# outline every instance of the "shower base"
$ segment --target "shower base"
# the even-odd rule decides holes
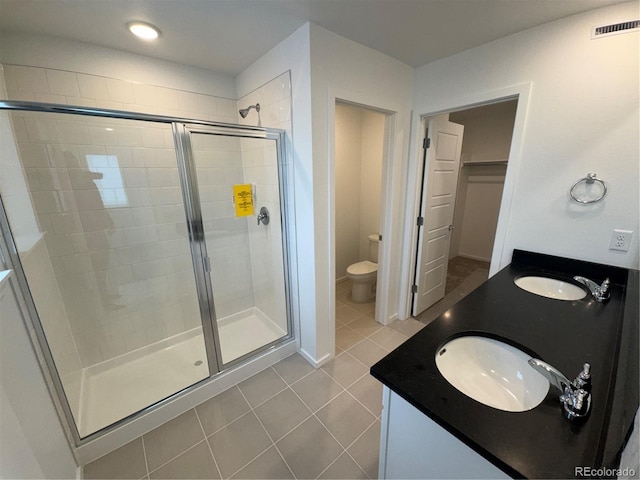
[[[227,363],[251,352],[286,335],[288,333],[275,323],[258,308],[253,308],[222,318],[218,320],[218,327],[223,363]]]
[[[80,436],[84,437],[127,417],[199,381],[209,377],[209,372],[202,329],[199,327],[83,369],[82,373],[79,411],[76,415]],[[218,320],[218,326],[223,362],[227,363],[286,335],[286,331],[280,328],[257,308],[253,308]]]

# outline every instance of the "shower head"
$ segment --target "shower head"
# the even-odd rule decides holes
[[[252,105],[244,109],[239,110],[239,114],[240,114],[242,118],[246,118],[250,110],[253,108],[259,113],[260,111],[260,104],[258,103],[254,104],[256,105]]]

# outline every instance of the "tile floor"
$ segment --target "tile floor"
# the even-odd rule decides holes
[[[357,304],[350,301],[350,284],[345,282],[338,285],[336,292],[336,359],[316,371],[303,358],[296,354],[263,371],[113,452],[84,467],[84,478],[170,479],[183,478],[253,478],[276,479],[296,478],[357,479],[377,478],[382,386],[369,375],[369,367],[425,326],[413,318],[384,327],[373,320],[375,303]]]

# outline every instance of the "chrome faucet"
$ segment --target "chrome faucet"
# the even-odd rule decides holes
[[[600,286],[595,282],[587,278],[580,276],[574,276],[573,279],[588,287],[590,291],[595,300],[599,302],[604,302],[610,298],[610,294],[608,290],[610,283],[609,278],[606,278]]]
[[[584,363],[582,372],[571,382],[567,377],[554,367],[538,359],[531,358],[527,361],[532,367],[541,374],[561,393],[559,399],[563,408],[565,417],[570,420],[576,420],[585,418],[589,414],[591,403],[591,385],[590,364]]]

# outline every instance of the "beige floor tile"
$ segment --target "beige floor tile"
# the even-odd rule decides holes
[[[240,383],[238,386],[246,398],[250,405],[254,407],[260,404],[286,388],[288,384],[271,368],[269,368]]]
[[[139,479],[145,476],[147,473],[143,447],[141,437],[131,442],[104,456],[84,466],[83,471],[83,478],[88,479]]]
[[[275,480],[284,479],[293,479],[294,477],[275,447],[272,447],[266,451],[230,478],[239,479],[271,479]]]
[[[367,474],[371,479],[378,479],[379,456],[380,436],[380,421],[376,421],[371,427],[348,448],[349,453],[358,464]]]
[[[269,447],[272,443],[264,429],[252,411],[217,432],[208,438],[215,458],[223,478],[227,478],[246,465]]]
[[[401,321],[396,321],[392,323],[389,327],[394,330],[408,337],[410,337],[414,335],[421,330],[427,325],[413,318],[408,318]]]
[[[341,454],[344,450],[317,418],[312,416],[294,430],[288,434],[276,444],[288,465],[296,477],[306,479],[315,478]]]
[[[344,387],[347,387],[364,375],[368,373],[368,369],[352,356],[348,353],[345,352],[340,354],[333,360],[321,368],[323,370]]]
[[[259,406],[254,411],[271,437],[273,441],[277,441],[312,414],[308,408],[291,389],[286,389]]]
[[[336,308],[336,325],[342,326],[350,323],[364,315],[350,306],[345,305],[341,305]]]
[[[208,445],[206,441],[205,440],[193,447],[160,468],[150,473],[150,479],[220,479],[220,475],[216,467]]]
[[[384,326],[375,321],[373,317],[363,315],[347,325],[358,333],[365,337],[367,337],[380,330],[385,327]]]
[[[382,409],[382,384],[371,376],[370,375],[366,375],[349,387],[348,391],[356,398],[372,413],[377,417],[380,416]]]
[[[315,370],[313,366],[300,355],[296,353],[272,366],[278,374],[290,385]]]
[[[336,330],[336,334],[335,343],[337,347],[344,349],[348,349],[364,339],[364,337],[358,333],[347,326],[343,326]]]
[[[384,328],[369,336],[368,338],[372,341],[380,345],[384,348],[390,351],[394,350],[407,340],[407,336],[404,335],[390,328]]]
[[[348,349],[347,352],[348,353],[368,367],[372,366],[388,354],[390,352],[367,338],[365,340]]]
[[[225,426],[250,410],[250,407],[244,398],[238,387],[235,386],[197,406],[196,411],[204,429],[206,435],[210,435],[219,429]]]
[[[343,391],[343,387],[334,380],[322,370],[320,369],[312,373],[293,385],[291,387],[310,409],[314,412],[323,406]]]
[[[189,448],[204,440],[205,437],[195,412],[196,411],[192,409],[144,435],[144,444],[149,470],[152,471],[185,451]]]
[[[336,283],[336,293],[345,292],[347,292],[351,290],[352,285],[350,280],[347,280]]]
[[[347,392],[343,392],[317,412],[316,416],[345,448],[348,446],[370,426],[377,419],[374,416]]]
[[[352,308],[363,314],[373,317],[375,317],[375,298],[371,301],[366,303],[356,303],[354,302],[347,304]]]
[[[369,479],[367,475],[347,453],[344,453],[317,478],[322,479]]]

